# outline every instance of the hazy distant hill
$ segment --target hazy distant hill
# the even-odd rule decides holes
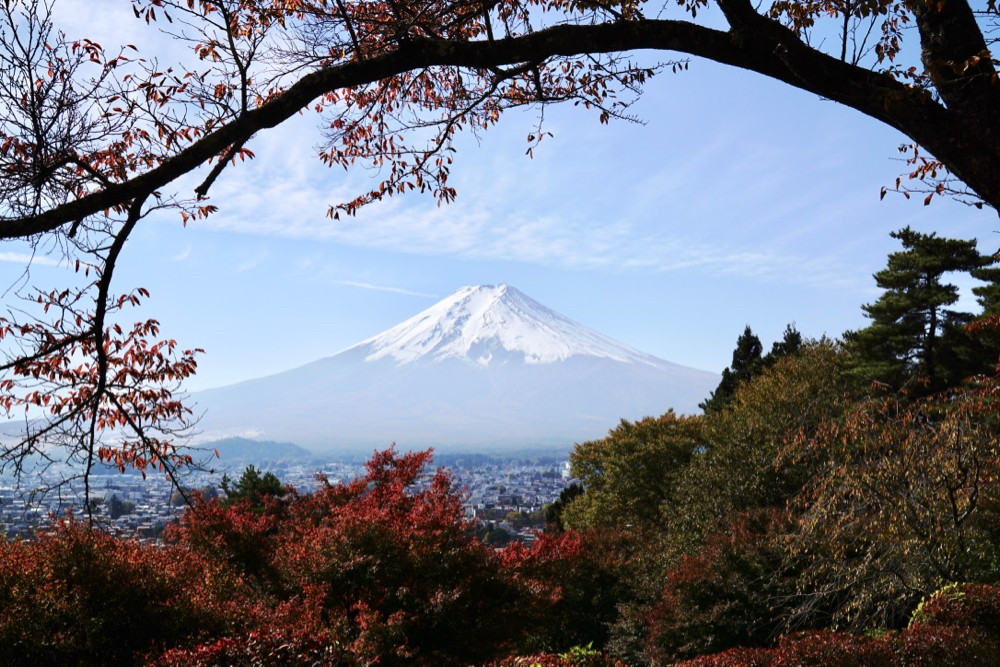
[[[210,453],[215,448],[219,453],[219,462],[224,465],[234,462],[250,462],[286,460],[287,461],[307,461],[313,459],[313,455],[306,449],[290,442],[262,441],[239,437],[231,437],[198,445]]]
[[[369,450],[397,441],[402,447],[570,447],[574,442],[604,436],[620,419],[662,414],[669,408],[691,414],[718,384],[719,375],[674,364],[634,349],[591,330],[547,308],[509,286],[466,287],[396,327],[333,356],[286,372],[194,395],[198,408],[206,411],[200,426],[207,437],[226,435],[278,438],[320,450]]]

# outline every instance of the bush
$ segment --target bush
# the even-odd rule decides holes
[[[504,554],[505,566],[536,591],[531,607],[534,615],[527,644],[532,651],[559,652],[587,644],[606,650],[611,628],[618,619],[620,602],[633,598],[632,588],[636,585],[631,560],[636,547],[633,537],[625,533],[601,530],[579,532],[573,531],[540,535],[531,549],[519,544],[508,547]]]
[[[114,537],[67,518],[33,541],[0,541],[0,664],[66,664],[87,665],[130,664],[148,651],[195,642],[225,632],[233,627],[232,619],[242,617],[235,610],[235,596],[241,584],[213,565],[186,549],[160,549],[143,546],[136,541]]]
[[[705,656],[681,664],[677,667],[867,667],[874,665],[889,667],[900,664],[888,637],[877,639],[840,632],[812,631],[788,636],[782,639],[778,646],[768,649],[759,648],[755,649],[737,648],[712,656]]]
[[[237,638],[229,637],[206,643],[190,649],[171,649],[150,663],[156,667],[258,667],[263,665],[278,667],[349,667],[360,664],[350,658],[332,638],[304,633],[278,630],[274,632],[260,633],[253,632]]]
[[[471,537],[470,525],[464,520],[461,501],[449,475],[440,470],[421,491],[413,490],[430,457],[429,452],[400,455],[391,450],[374,455],[363,477],[342,485],[325,484],[308,497],[289,492],[282,500],[266,498],[262,509],[240,501],[227,508],[216,502],[203,502],[185,516],[172,536],[180,544],[227,563],[271,599],[275,621],[283,627],[317,635],[331,633],[345,651],[363,661],[378,660],[380,664],[465,664],[489,661],[525,635],[535,592],[505,569],[500,555]]]
[[[902,636],[901,654],[906,665],[955,665],[959,667],[996,662],[1000,653],[1000,588],[987,585],[963,584],[945,587],[923,602],[914,614],[909,626]]]
[[[776,510],[759,510],[742,514],[735,518],[726,531],[710,535],[696,552],[681,557],[680,563],[666,572],[667,582],[660,599],[647,614],[646,657],[655,664],[664,664],[727,648],[767,645],[781,629],[782,605],[792,598],[794,581],[784,573],[782,544],[779,538],[790,522],[785,514]]]
[[[626,667],[625,664],[605,654],[588,647],[575,647],[562,654],[541,654],[526,656],[514,656],[492,663],[491,667]]]
[[[751,649],[739,648],[681,663],[685,667],[784,667],[804,666],[827,667],[865,667],[869,665],[883,665],[887,667],[969,667],[973,665],[994,665],[1000,662],[1000,587],[966,584],[946,587],[925,601],[916,612],[909,626],[901,632],[889,632],[876,637],[854,635],[842,632],[809,632],[783,637],[776,647]]]
[[[910,629],[920,626],[935,627],[951,626],[976,628],[991,633],[994,639],[1000,640],[1000,587],[978,584],[948,585],[920,604],[910,622]]]

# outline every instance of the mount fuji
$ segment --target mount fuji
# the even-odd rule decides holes
[[[234,436],[289,440],[318,451],[360,453],[395,442],[403,448],[433,446],[450,450],[569,448],[575,442],[602,437],[621,420],[661,414],[669,408],[691,414],[718,384],[717,374],[681,366],[633,349],[585,327],[545,307],[514,288],[503,285],[465,287],[409,320],[335,355],[286,372],[194,394],[197,411],[203,411],[201,439]]]

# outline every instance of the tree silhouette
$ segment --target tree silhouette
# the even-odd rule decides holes
[[[224,475],[221,481],[221,487],[227,496],[221,505],[228,506],[242,502],[248,503],[250,507],[256,510],[263,510],[265,499],[269,497],[276,498],[284,497],[286,490],[282,485],[278,477],[273,472],[266,472],[262,475],[252,464],[246,468],[237,482],[232,483],[228,475]]]
[[[782,340],[774,342],[770,351],[762,356],[763,347],[759,339],[752,331],[749,324],[739,337],[733,353],[731,365],[723,370],[719,386],[698,406],[705,412],[718,411],[730,404],[735,396],[738,387],[761,373],[765,368],[769,368],[778,360],[784,356],[797,353],[801,349],[803,342],[801,334],[793,324],[787,324]]]
[[[874,275],[877,285],[885,291],[876,302],[862,306],[872,325],[855,332],[848,332],[846,337],[859,359],[859,371],[872,378],[898,387],[911,378],[925,377],[929,390],[940,390],[944,381],[952,379],[946,366],[947,350],[942,337],[947,330],[961,328],[948,326],[955,320],[964,325],[967,317],[945,309],[958,301],[958,287],[941,281],[945,274],[956,272],[968,273],[993,263],[993,258],[982,256],[976,248],[976,241],[948,239],[918,232],[907,227],[890,235],[901,242],[903,250],[890,255],[887,267]]]

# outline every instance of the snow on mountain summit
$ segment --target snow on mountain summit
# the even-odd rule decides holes
[[[508,285],[465,286],[426,310],[394,327],[351,348],[365,353],[366,362],[389,358],[403,365],[423,359],[432,362],[454,357],[482,367],[516,360],[531,364],[543,364],[566,360],[574,354],[658,367],[667,363],[602,335],[555,312]]]
[[[395,442],[402,447],[449,447],[456,451],[554,448],[563,452],[573,443],[599,438],[622,419],[636,420],[671,409],[691,415],[718,384],[719,375],[668,362],[630,348],[550,310],[508,285],[465,287],[425,311],[383,333],[336,354],[284,372],[198,393],[197,400],[205,412],[199,427],[216,438],[251,432],[260,437],[328,450],[358,453]]]

